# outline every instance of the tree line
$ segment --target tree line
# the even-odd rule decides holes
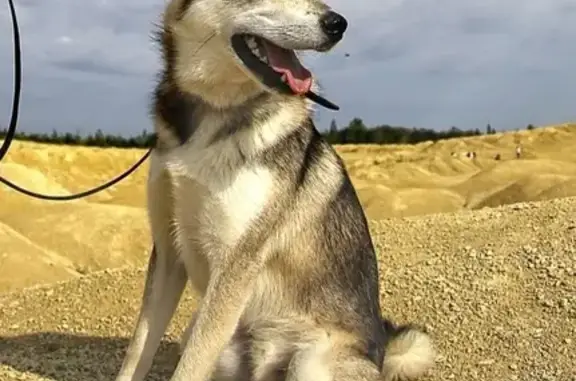
[[[130,148],[146,148],[151,146],[154,140],[154,135],[145,130],[138,135],[127,137],[121,135],[105,134],[99,128],[94,134],[82,135],[79,133],[60,133],[53,129],[51,133],[36,133],[16,132],[15,137],[16,140],[51,144],[84,146],[105,147]],[[0,131],[0,138],[5,137],[8,130],[4,129]]]
[[[495,134],[496,130],[488,124],[483,132],[478,129],[463,130],[456,127],[440,131],[424,128],[412,128],[397,126],[383,125],[367,127],[361,118],[353,118],[345,128],[339,128],[334,118],[331,122],[328,130],[321,134],[332,144],[415,144],[426,141],[436,141],[446,139],[487,134]],[[106,134],[98,129],[94,134],[82,135],[78,133],[60,133],[54,130],[50,133],[36,133],[16,132],[16,140],[53,144],[60,144],[86,146],[127,148],[146,148],[152,146],[154,139],[153,134],[145,130],[138,135],[129,137],[120,135]],[[6,137],[6,128],[0,131],[0,138]],[[533,130],[534,126],[529,124],[526,128]]]
[[[454,126],[445,130],[437,130],[424,128],[383,125],[368,127],[364,124],[363,120],[359,118],[353,118],[346,127],[339,129],[335,120],[332,119],[329,129],[323,134],[328,141],[333,144],[415,144],[427,141],[435,141],[454,138],[473,136],[496,134],[497,130],[488,124],[483,132],[479,128],[463,130]],[[530,123],[526,128],[529,130],[536,128]]]

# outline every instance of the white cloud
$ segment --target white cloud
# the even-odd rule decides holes
[[[331,4],[348,18],[350,26],[344,41],[330,55],[311,55],[306,60],[321,81],[329,98],[339,103],[343,110],[337,114],[322,112],[320,120],[323,127],[333,115],[343,124],[355,116],[363,117],[367,122],[442,127],[453,125],[482,128],[489,120],[496,128],[520,127],[528,123],[544,123],[576,119],[576,112],[572,101],[576,95],[576,56],[571,54],[576,36],[576,3],[572,0],[488,0],[482,1],[438,0],[332,0]],[[164,4],[161,0],[86,1],[70,0],[19,0],[16,5],[21,25],[24,56],[24,80],[21,127],[35,130],[52,128],[136,132],[149,127],[147,108],[151,89],[159,66],[158,55],[149,35]],[[12,83],[11,32],[7,9],[5,5],[0,11],[0,83]],[[11,88],[3,85],[0,89],[0,119],[9,116]]]
[[[65,44],[69,44],[73,42],[73,40],[68,36],[61,36],[56,40],[60,43]]]

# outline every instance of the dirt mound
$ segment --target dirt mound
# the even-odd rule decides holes
[[[564,181],[552,186],[548,189],[544,190],[537,196],[536,200],[545,200],[557,198],[569,197],[576,196],[576,178],[572,177]]]
[[[548,189],[576,177],[576,162],[567,162],[555,160],[539,159],[527,159],[502,162],[471,176],[464,181],[450,188],[467,198],[466,207],[474,209],[487,206],[491,207],[523,201],[531,201],[542,199],[540,195]]]
[[[375,219],[397,216],[406,216],[485,207],[526,201],[541,200],[572,194],[569,187],[561,188],[561,183],[569,184],[576,176],[576,151],[572,148],[576,143],[576,123],[560,126],[482,136],[422,143],[415,145],[378,146],[372,145],[354,145],[337,147],[356,183],[362,182],[359,194],[368,215]],[[515,159],[515,149],[518,144],[522,145],[523,151],[521,159]],[[466,156],[470,152],[475,152],[477,156],[473,159]],[[411,205],[399,213],[399,205]],[[496,153],[500,155],[501,160],[495,160]],[[386,192],[382,194],[382,187],[387,188]],[[398,202],[390,200],[397,198]]]
[[[66,262],[52,262],[43,264],[49,271],[45,274],[39,270],[35,275],[37,284],[55,280],[49,273],[62,266],[61,279],[106,268],[128,265],[141,265],[146,259],[150,244],[149,233],[145,209],[114,205],[83,203],[49,203],[36,201],[34,205],[25,205],[34,212],[22,213],[23,209],[15,210],[0,209],[0,220],[10,227],[11,234],[20,237],[22,244],[9,244],[0,246],[0,252],[3,256],[2,269],[6,272],[0,290],[12,290],[21,287],[25,282],[27,286],[31,275],[25,261],[27,257],[33,266],[42,267],[42,261],[34,263],[38,250],[66,259]],[[0,231],[0,238],[7,233]],[[15,238],[9,238],[11,243]]]
[[[428,189],[418,188],[410,188],[408,189],[402,189],[397,192],[395,198],[395,205],[394,211],[396,216],[412,216],[420,214],[430,214],[456,211],[461,209],[464,203],[464,198],[455,192],[449,190],[432,188]]]
[[[20,186],[35,192],[46,194],[68,195],[71,193],[60,184],[55,181],[46,174],[38,169],[28,167],[22,164],[4,163],[0,167],[0,175]],[[2,187],[0,190],[0,194],[3,198],[12,196],[14,191],[6,187]]]
[[[7,163],[17,164],[21,168],[39,171],[51,181],[66,189],[66,193],[75,193],[92,188],[105,182],[125,171],[144,155],[145,151],[138,149],[126,149],[66,146],[15,141],[12,146],[9,153],[0,167],[5,169]],[[144,186],[146,179],[148,164],[146,161],[143,166],[116,186],[90,197],[87,201],[103,203],[112,203],[142,207],[145,201]],[[43,190],[36,188],[36,184],[25,184],[32,181],[23,178],[15,179],[9,174],[5,175],[11,179],[18,180],[18,185],[29,185],[34,190]],[[59,194],[58,189],[46,189],[46,193],[50,190]],[[19,177],[17,173],[13,176]]]
[[[39,282],[39,278],[42,282],[51,283],[79,275],[74,269],[72,261],[40,246],[29,240],[29,239],[3,224],[0,224],[0,290],[20,289],[25,287],[36,286]]]
[[[469,380],[490,381],[513,380],[525,381],[540,380],[572,381],[574,376],[576,324],[576,256],[576,199],[563,199],[540,203],[520,204],[499,208],[371,222],[371,230],[377,250],[381,276],[382,304],[384,315],[398,322],[416,322],[425,325],[433,336],[440,356],[428,380]],[[0,375],[1,380],[53,380],[64,381],[113,379],[119,369],[140,306],[144,275],[142,270],[124,269],[97,273],[52,286],[21,291],[0,297]],[[150,379],[155,380],[167,379],[177,359],[175,343],[195,307],[195,300],[188,290],[183,304],[171,327]]]
[[[146,213],[143,207],[145,198],[144,187],[147,163],[144,167],[115,187],[86,199],[63,202],[52,202],[33,199],[18,193],[4,186],[0,186],[0,222],[4,228],[0,232],[0,237],[5,243],[0,248],[2,260],[0,292],[18,289],[22,287],[65,279],[95,270],[126,265],[141,265],[146,260],[150,242]],[[141,150],[102,149],[87,147],[70,147],[22,142],[15,142],[5,160],[0,165],[0,174],[18,185],[33,191],[55,195],[68,195],[97,186],[124,171],[145,153]],[[53,261],[55,257],[66,261]]]
[[[84,201],[64,202],[49,202],[24,198],[13,192],[7,203],[3,203],[0,213],[1,226],[0,233],[0,253],[1,261],[0,292],[18,289],[22,287],[65,279],[105,268],[127,265],[141,265],[146,260],[150,242],[146,213],[144,209],[126,206],[92,203]]]
[[[530,174],[510,184],[506,185],[485,197],[476,203],[471,203],[467,206],[474,209],[485,207],[494,207],[502,205],[511,204],[515,203],[519,200],[533,201],[554,198],[552,197],[542,197],[552,189],[555,189],[557,185],[566,183],[575,178],[570,176],[550,174]]]

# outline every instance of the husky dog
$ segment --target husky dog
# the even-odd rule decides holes
[[[348,21],[319,0],[169,0],[159,35],[165,64],[154,95],[152,111],[157,139],[151,159],[148,181],[148,209],[154,245],[149,263],[142,305],[135,330],[117,380],[143,381],[188,280],[203,299],[182,338],[180,358],[171,381],[314,381],[395,380],[419,377],[434,364],[434,351],[428,334],[413,325],[397,326],[381,316],[377,263],[365,216],[341,159],[315,128],[310,115],[313,102],[330,107],[330,103],[316,94],[312,74],[299,61],[296,51],[328,51],[342,39]]]

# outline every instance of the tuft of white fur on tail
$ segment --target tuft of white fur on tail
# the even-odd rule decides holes
[[[418,378],[433,366],[436,354],[429,335],[415,328],[411,328],[400,333],[392,338],[387,347],[382,372],[383,380],[387,381],[404,380],[408,380]]]

